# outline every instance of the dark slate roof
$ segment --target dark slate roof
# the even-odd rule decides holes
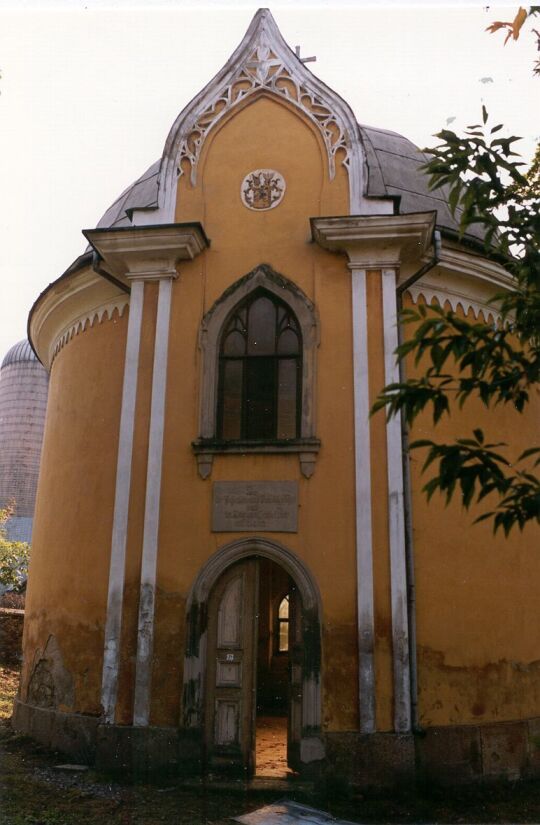
[[[447,203],[448,191],[445,186],[430,192],[429,185],[429,176],[418,168],[429,160],[429,156],[421,151],[408,139],[394,132],[364,125],[359,125],[361,136],[365,151],[368,169],[367,195],[375,197],[394,196],[400,198],[399,210],[401,214],[437,210],[437,227],[455,232],[459,229],[458,222],[451,213]],[[467,233],[477,239],[482,239],[482,231],[477,227],[471,226]]]
[[[104,214],[97,225],[97,228],[109,228],[123,226],[131,226],[130,213],[133,208],[149,208],[158,206],[158,176],[161,159],[159,159],[138,179],[123,192]]]
[[[368,170],[367,195],[375,197],[400,197],[399,213],[403,214],[437,210],[437,228],[458,232],[458,223],[449,210],[447,202],[448,192],[444,187],[433,191],[429,190],[429,176],[418,168],[428,160],[428,156],[420,151],[411,141],[395,132],[359,124],[360,133],[365,152]],[[158,206],[158,178],[160,163],[159,159],[137,180],[125,190],[106,212],[97,224],[98,228],[130,226],[131,210],[135,208],[150,208]],[[479,228],[469,227],[468,234],[477,240],[483,236]]]
[[[23,339],[11,347],[3,359],[0,369],[1,369],[15,363],[24,362],[34,362],[38,360],[27,339]]]

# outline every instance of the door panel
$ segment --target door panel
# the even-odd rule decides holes
[[[302,695],[303,653],[302,612],[298,591],[292,580],[289,595],[289,680],[287,757],[289,766],[295,770],[300,770],[300,744],[302,732]]]
[[[208,637],[207,684],[205,708],[205,729],[207,769],[252,775],[255,764],[255,728],[254,724],[255,702],[255,649],[257,634],[258,565],[257,559],[250,559],[233,566],[221,576],[209,599],[208,620]]]

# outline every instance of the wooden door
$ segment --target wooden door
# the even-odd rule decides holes
[[[256,688],[255,665],[257,634],[258,590],[258,563],[256,559],[250,559],[234,565],[221,576],[210,597],[208,611],[208,646],[205,715],[205,733],[207,769],[211,771],[223,771],[251,776],[255,767],[255,736]]]
[[[300,744],[302,733],[302,686],[304,653],[302,623],[302,610],[301,603],[297,588],[292,582],[289,594],[289,676],[288,699],[288,724],[287,755],[288,765],[294,770],[300,770]]]

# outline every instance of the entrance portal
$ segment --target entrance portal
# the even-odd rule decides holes
[[[280,565],[268,559],[250,558],[232,565],[218,580],[210,595],[208,608],[207,686],[205,708],[205,736],[207,765],[210,770],[247,771],[248,775],[284,776],[297,767],[301,729],[301,678],[303,657],[301,623],[302,610],[296,584]]]
[[[320,609],[317,589],[310,574],[297,557],[281,545],[259,538],[236,541],[218,550],[200,571],[188,601],[183,713],[185,727],[200,735],[203,763],[208,772],[228,771],[246,776],[261,775],[279,776],[313,767],[325,757],[320,725]]]

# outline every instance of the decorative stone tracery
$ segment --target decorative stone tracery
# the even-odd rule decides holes
[[[288,61],[285,55],[278,55],[276,44],[271,42],[270,33],[263,29],[258,40],[248,53],[247,59],[235,70],[225,88],[217,88],[209,103],[201,113],[195,110],[191,118],[191,123],[180,143],[178,155],[177,175],[182,175],[189,166],[191,183],[195,185],[197,178],[197,167],[203,145],[210,130],[234,108],[251,96],[262,91],[268,91],[288,101],[301,110],[316,126],[320,133],[327,151],[330,180],[334,178],[337,153],[342,150],[342,163],[349,167],[350,141],[346,127],[337,113],[306,79],[300,77],[292,62],[299,60],[292,55]]]
[[[174,220],[178,181],[181,176],[187,175],[192,185],[196,185],[201,152],[209,133],[231,113],[261,96],[268,96],[291,106],[312,123],[326,148],[329,179],[335,178],[337,164],[341,163],[349,174],[350,214],[371,213],[377,210],[388,211],[389,205],[386,201],[364,197],[365,159],[358,124],[350,106],[309,71],[301,60],[287,45],[268,9],[259,9],[243,40],[221,71],[179,115],[169,133],[162,157],[159,174],[158,209],[133,208],[131,221],[136,225],[167,223]]]
[[[465,294],[458,294],[447,290],[437,289],[428,285],[420,284],[408,288],[407,291],[415,305],[421,297],[427,305],[431,304],[436,301],[443,309],[447,303],[455,313],[460,306],[465,316],[472,310],[475,319],[483,320],[486,323],[498,323],[501,319],[501,313],[494,307],[472,299]]]
[[[105,320],[112,320],[115,310],[120,318],[123,315],[124,311],[129,304],[129,295],[126,294],[121,296],[116,300],[96,308],[82,315],[73,321],[67,329],[62,331],[57,337],[53,343],[52,350],[52,362],[63,347],[75,336],[98,323],[99,325]]]

